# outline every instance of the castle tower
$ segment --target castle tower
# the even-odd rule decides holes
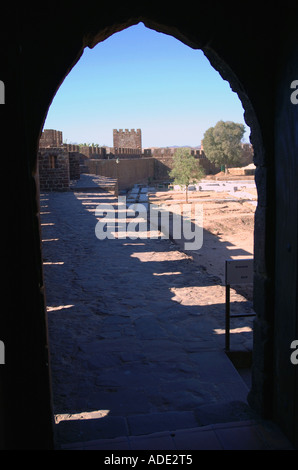
[[[113,129],[113,146],[116,151],[121,148],[138,150],[141,154],[142,150],[142,144],[141,129],[132,129],[129,131],[128,129],[122,130],[124,129]]]

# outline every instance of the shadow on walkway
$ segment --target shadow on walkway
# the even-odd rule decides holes
[[[99,438],[113,438],[118,436],[144,434],[171,429],[179,429],[250,418],[254,415],[246,403],[248,388],[224,352],[224,290],[217,277],[209,274],[168,239],[110,239],[98,240],[95,235],[96,220],[95,211],[98,204],[118,202],[111,194],[97,192],[41,193],[41,219],[44,271],[48,317],[54,409],[59,444]],[[232,341],[238,348],[250,349],[252,340],[252,320],[238,319]],[[251,310],[251,304],[235,292],[231,296],[237,311]]]

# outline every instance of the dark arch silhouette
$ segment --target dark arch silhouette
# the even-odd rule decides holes
[[[282,12],[273,7],[266,11],[251,7],[241,16],[229,2],[201,3],[193,10],[173,4],[165,11],[153,4],[132,6],[104,5],[88,1],[83,4],[68,6],[53,3],[51,8],[45,9],[44,5],[7,6],[3,13],[3,22],[10,26],[9,42],[1,30],[1,49],[3,60],[3,75],[1,79],[5,85],[5,120],[2,131],[8,141],[3,143],[3,154],[11,155],[11,142],[15,144],[14,163],[18,171],[14,175],[14,194],[2,210],[7,230],[3,231],[3,245],[5,253],[3,268],[8,274],[15,265],[14,274],[7,275],[3,284],[3,299],[10,303],[13,298],[13,315],[9,309],[1,316],[0,327],[1,340],[5,343],[6,365],[0,372],[2,392],[0,399],[1,421],[1,433],[4,448],[48,448],[52,446],[52,420],[49,387],[49,371],[47,347],[47,332],[40,244],[38,206],[38,176],[36,172],[38,142],[47,111],[55,94],[66,75],[80,58],[84,47],[92,47],[112,34],[141,21],[148,27],[175,37],[191,47],[202,49],[214,67],[238,95],[245,111],[245,119],[251,130],[251,142],[255,149],[256,179],[258,191],[258,206],[255,219],[255,308],[257,315],[255,326],[254,375],[251,399],[257,409],[267,416],[278,416],[293,438],[295,402],[288,399],[294,396],[295,374],[285,360],[292,336],[297,330],[295,311],[297,303],[293,287],[297,281],[297,268],[295,231],[297,216],[296,206],[287,204],[287,193],[297,194],[297,185],[294,177],[297,167],[295,156],[296,143],[295,130],[296,108],[288,107],[290,83],[298,77],[295,43],[295,23],[296,7],[290,10],[285,7]],[[275,324],[281,325],[285,331],[282,349],[273,355],[276,329]],[[11,158],[3,161],[3,174],[11,174]],[[294,275],[287,284],[288,262]],[[281,117],[290,123],[286,131],[280,123]],[[287,34],[283,34],[280,24],[286,24]],[[276,379],[277,371],[286,380]],[[279,270],[275,270],[276,258],[279,263]],[[284,196],[276,200],[277,191]],[[288,398],[283,400],[281,388]]]

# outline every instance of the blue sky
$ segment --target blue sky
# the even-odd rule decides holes
[[[180,146],[185,145],[196,146],[200,144],[206,130],[220,120],[229,120],[245,124],[246,131],[244,141],[249,142],[250,129],[244,122],[242,105],[238,97],[229,86],[212,67],[202,51],[194,50],[172,37],[147,28],[140,23],[110,37],[91,49],[85,48],[83,55],[65,79],[56,94],[49,109],[44,126],[45,129],[54,129],[63,131],[63,140],[69,143],[96,143],[109,146],[113,145],[112,137],[114,128],[121,129],[141,128],[143,148],[149,147]]]

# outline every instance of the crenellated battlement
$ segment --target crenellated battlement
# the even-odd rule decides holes
[[[132,130],[127,129],[123,130],[124,129],[113,129],[113,135],[130,135],[132,134],[141,135],[141,129],[130,129]]]

